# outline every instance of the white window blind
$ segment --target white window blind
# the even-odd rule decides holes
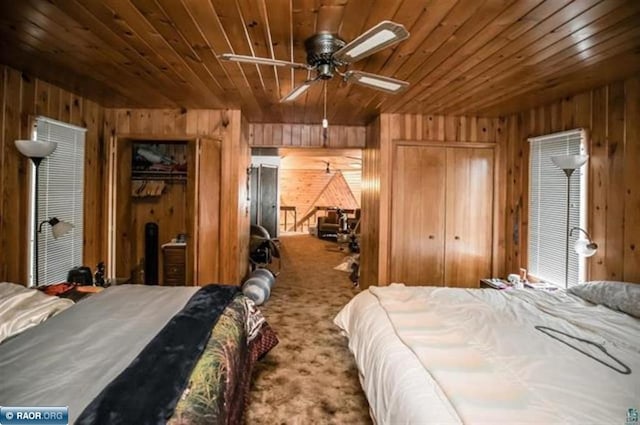
[[[528,270],[531,275],[564,288],[565,282],[567,191],[567,177],[564,171],[555,166],[551,160],[551,156],[571,154],[584,154],[583,130],[573,130],[530,139],[529,200]],[[570,185],[569,229],[579,226],[584,228],[586,181],[584,177],[587,164],[572,173]],[[573,247],[580,234],[575,231],[569,240],[568,287],[584,279],[584,261],[575,252]]]
[[[53,238],[50,225],[46,224],[42,226],[42,232],[38,234],[39,285],[53,284],[66,281],[68,272],[71,268],[82,265],[83,253],[83,208],[85,145],[85,129],[84,129],[46,118],[38,117],[36,121],[36,140],[57,142],[57,148],[51,155],[42,161],[39,172],[38,191],[38,213],[37,222],[40,223],[54,217],[72,224],[74,229],[57,239]]]

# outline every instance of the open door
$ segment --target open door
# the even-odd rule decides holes
[[[111,243],[112,247],[112,256],[111,261],[115,266],[115,278],[120,281],[130,281],[134,268],[131,254],[133,243],[131,239],[131,173],[132,151],[132,141],[126,138],[120,139],[116,138],[113,145],[114,153],[112,167],[112,195],[113,201],[111,214],[113,230]]]

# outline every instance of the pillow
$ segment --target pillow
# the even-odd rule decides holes
[[[0,342],[44,321],[74,304],[71,300],[46,295],[39,290],[27,288],[21,285],[5,282],[0,282]]]
[[[571,287],[568,292],[594,304],[601,304],[611,309],[621,311],[637,318],[640,318],[640,284],[610,281],[593,281]]]

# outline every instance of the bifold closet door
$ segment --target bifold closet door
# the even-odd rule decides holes
[[[445,286],[475,287],[479,286],[479,279],[491,276],[493,230],[492,225],[493,213],[494,149],[477,148],[446,148],[446,200],[445,265]]]
[[[392,282],[403,282],[407,284],[434,285],[443,285],[444,253],[446,150],[441,147],[409,146],[398,145],[396,149],[392,190],[390,278]]]

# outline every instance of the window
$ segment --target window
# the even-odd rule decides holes
[[[528,270],[530,274],[542,280],[564,287],[565,277],[567,194],[567,175],[550,161],[552,156],[571,154],[585,154],[584,143],[584,132],[579,129],[530,139],[529,202]],[[570,181],[569,229],[576,227],[586,228],[586,164],[572,174]],[[585,279],[585,260],[574,252],[573,245],[579,236],[579,232],[574,232],[569,241],[568,287]]]
[[[37,224],[55,217],[74,226],[70,232],[54,240],[50,225],[43,225],[38,237],[39,285],[58,283],[66,281],[68,271],[75,266],[82,265],[83,253],[83,207],[85,147],[85,129],[39,116],[36,120],[35,136],[37,140],[57,142],[57,149],[41,163],[39,171],[38,192],[38,209]],[[32,182],[32,206],[35,200],[35,182]],[[33,264],[33,234],[30,252],[32,253],[31,264]],[[34,277],[30,276],[30,282],[34,284]]]

